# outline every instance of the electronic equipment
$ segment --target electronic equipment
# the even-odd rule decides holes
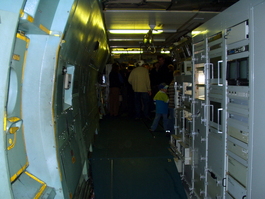
[[[249,84],[249,59],[247,58],[243,58],[239,59],[233,60],[227,62],[227,77],[226,79],[228,83],[228,85],[244,86],[248,86]]]

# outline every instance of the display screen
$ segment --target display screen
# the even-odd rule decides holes
[[[235,61],[231,61],[230,63],[229,61],[228,68],[228,73],[227,75],[228,79],[237,79],[238,77],[238,71],[237,62]]]
[[[248,78],[249,74],[248,63],[248,59],[242,59],[244,60],[240,60],[239,63],[239,78],[242,79],[250,79]]]
[[[249,62],[248,58],[241,58],[243,59],[232,60],[234,61],[229,61],[227,64],[227,75],[228,85],[249,86],[249,66],[248,62]]]

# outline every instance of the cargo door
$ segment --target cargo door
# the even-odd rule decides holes
[[[10,79],[8,91],[7,113],[6,134],[7,158],[8,160],[10,176],[10,181],[12,182],[27,168],[28,164],[23,132],[23,123],[21,103],[22,91],[23,71],[23,67],[29,41],[29,39],[21,34],[17,34],[17,39],[16,39],[14,51],[11,63],[10,72]]]
[[[10,177],[10,182],[12,187],[13,197],[18,199],[27,198],[54,198],[56,194],[54,188],[48,187],[45,182],[42,181],[30,173],[26,171],[26,170],[29,165],[24,137],[24,133],[22,113],[22,96],[23,78],[24,64],[26,60],[27,51],[29,43],[29,39],[22,34],[17,34],[10,68],[9,79],[8,97],[6,109],[6,136],[7,158]]]

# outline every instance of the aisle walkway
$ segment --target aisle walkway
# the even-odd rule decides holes
[[[112,118],[110,117],[104,117],[100,122],[100,130],[98,135],[96,136],[91,160],[95,194],[95,199],[185,199],[187,198],[183,189],[180,178],[171,153],[169,149],[169,138],[167,138],[161,128],[152,135],[148,130],[152,121],[139,120],[137,121],[127,117]]]

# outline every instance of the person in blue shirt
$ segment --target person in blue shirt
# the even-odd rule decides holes
[[[169,98],[167,94],[166,94],[168,86],[164,83],[162,83],[158,86],[159,88],[159,90],[153,98],[156,105],[156,114],[150,129],[148,129],[152,132],[155,131],[157,127],[161,117],[163,117],[163,125],[165,132],[168,132],[167,127],[168,118],[167,120],[168,110],[168,106]]]

